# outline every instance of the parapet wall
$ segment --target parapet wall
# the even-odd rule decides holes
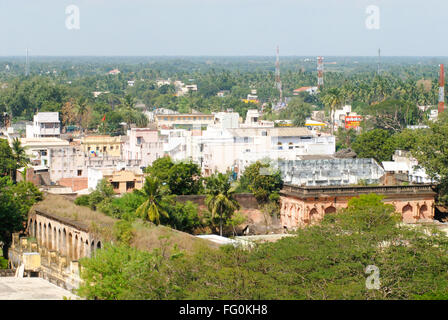
[[[380,186],[376,187],[370,186],[362,187],[358,186],[324,187],[302,187],[289,185],[285,185],[283,189],[280,193],[281,197],[281,208],[280,212],[282,227],[289,229],[294,229],[318,223],[323,219],[326,214],[332,214],[339,210],[347,207],[349,200],[362,194],[366,194],[375,193],[383,196],[383,202],[394,205],[396,212],[401,214],[403,223],[415,223],[432,221],[434,217],[434,207],[436,194],[431,185],[399,186]]]

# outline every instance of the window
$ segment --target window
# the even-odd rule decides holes
[[[262,136],[267,136],[267,131],[262,131]]]
[[[77,170],[77,176],[82,176],[82,170]]]
[[[119,189],[119,182],[111,182],[112,185],[114,189]]]
[[[104,146],[103,147],[103,152],[106,152],[106,148],[108,147]]]
[[[142,144],[142,137],[137,137],[137,144]]]
[[[135,187],[135,182],[133,181],[129,181],[127,182],[126,183],[126,190],[134,189]]]

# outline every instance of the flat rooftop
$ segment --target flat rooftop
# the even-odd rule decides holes
[[[78,299],[80,298],[69,291],[59,287],[41,278],[26,278],[4,277],[0,277],[0,300],[63,300],[65,296],[68,299]]]

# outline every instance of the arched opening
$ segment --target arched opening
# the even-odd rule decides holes
[[[94,240],[91,241],[90,251],[91,257],[93,257],[95,249]]]
[[[77,235],[75,237],[73,252],[73,256],[74,260],[78,260],[79,259],[78,252],[78,243],[79,239]]]
[[[64,227],[62,234],[62,239],[61,244],[62,244],[61,248],[61,252],[63,255],[67,255],[67,233]]]
[[[41,222],[39,222],[38,233],[37,237],[39,245],[43,244],[42,243],[42,226]]]
[[[310,223],[312,224],[318,222],[319,218],[318,216],[318,212],[316,208],[312,208],[309,214],[310,216]]]
[[[83,256],[84,258],[85,253],[85,249],[84,242],[82,238],[80,238],[79,251],[79,255],[78,259],[82,258]]]
[[[43,229],[42,245],[44,247],[48,246],[47,245],[47,226],[48,225],[44,224]]]
[[[409,204],[407,204],[407,205],[403,207],[402,212],[402,218],[404,222],[412,222],[414,220],[413,217],[412,210],[412,206]]]
[[[98,241],[97,244],[97,249],[101,249],[101,241]]]
[[[58,241],[57,250],[60,252],[58,253],[62,253],[62,234],[60,229],[58,229]]]
[[[73,238],[72,233],[69,233],[68,238],[68,257],[69,259],[73,259],[74,255],[73,248]]]
[[[426,204],[424,204],[420,207],[419,212],[419,217],[422,219],[428,218],[427,217],[429,211],[428,208]]]
[[[85,249],[85,255],[87,256],[89,255],[88,251],[89,249],[89,243],[87,239],[85,242],[84,249],[85,247],[84,251]]]
[[[37,222],[35,219],[33,229],[33,235],[37,240]]]
[[[57,250],[58,243],[57,242],[57,234],[56,227],[54,227],[53,230],[53,250]]]
[[[33,219],[30,219],[28,223],[29,228],[29,232],[30,236],[34,236],[34,224]]]
[[[329,214],[336,213],[336,208],[333,206],[331,206],[325,209],[325,214]]]
[[[53,244],[52,239],[53,241],[52,228],[51,223],[49,223],[48,226],[48,231],[47,242],[48,240],[47,247],[50,249],[48,250],[53,250]]]

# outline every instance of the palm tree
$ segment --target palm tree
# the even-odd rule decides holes
[[[136,209],[136,214],[139,216],[156,224],[160,224],[160,218],[161,214],[168,218],[168,214],[163,208],[162,204],[164,193],[162,190],[162,187],[159,180],[154,177],[147,177],[144,184],[143,189],[136,192],[146,197],[148,199]]]
[[[206,197],[205,202],[214,219],[217,215],[219,218],[219,222],[220,236],[222,236],[222,232],[224,219],[227,219],[231,217],[235,211],[239,209],[239,204],[234,197],[235,189],[232,185],[230,181],[230,173],[222,174],[223,173],[218,173],[206,178]]]
[[[85,128],[86,129],[89,116],[88,115],[88,102],[86,98],[84,97],[80,97],[76,103],[76,109],[77,121],[83,133]]]
[[[331,88],[325,92],[323,98],[322,96],[322,101],[330,107],[331,129],[331,133],[333,136],[334,132],[334,126],[335,118],[334,120],[336,106],[340,106],[342,104],[343,100],[343,95],[341,90],[337,88]]]
[[[26,154],[25,149],[21,144],[21,142],[18,138],[14,138],[12,142],[12,146],[11,147],[13,155],[13,159],[15,164],[15,168],[12,176],[14,181],[15,183],[17,179],[17,175],[16,171],[18,168],[25,167],[30,162],[29,159]]]

